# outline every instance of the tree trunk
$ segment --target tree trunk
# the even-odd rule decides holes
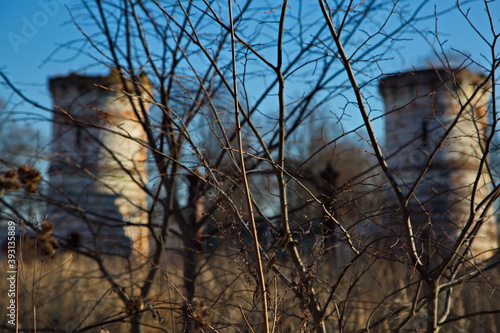
[[[196,240],[192,239],[185,239],[184,246],[185,246],[184,253],[183,272],[185,295],[186,300],[190,304],[186,304],[184,311],[183,319],[185,324],[185,333],[195,332],[195,326],[193,321],[191,317],[191,311],[190,307],[194,296],[195,288],[196,269],[197,265],[196,254],[196,248],[193,247]]]
[[[428,282],[429,294],[429,301],[427,311],[427,333],[439,333],[438,320],[439,297],[438,282],[433,280]]]
[[[183,236],[182,234],[184,249],[183,271],[185,295],[186,299],[189,304],[186,304],[183,317],[185,325],[185,333],[195,332],[196,326],[191,315],[192,309],[192,303],[195,292],[195,281],[197,273],[197,253],[201,252],[201,246],[203,230],[202,220],[205,209],[205,198],[203,194],[204,182],[201,180],[197,170],[195,170],[195,175],[188,175],[189,185],[189,201],[191,212],[187,222],[188,226],[183,229]]]
[[[141,333],[143,332],[143,328],[142,321],[143,314],[142,312],[137,314],[132,317],[131,328],[131,333]]]

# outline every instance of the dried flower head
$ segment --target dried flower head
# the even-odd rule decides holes
[[[42,222],[41,227],[41,231],[45,233],[51,233],[53,230],[54,229],[52,223],[49,221],[46,220]]]
[[[41,229],[37,232],[36,236],[36,240],[38,244],[42,256],[52,258],[55,254],[56,250],[59,248],[59,244],[57,240],[52,236],[53,226],[50,221],[43,221],[41,225]]]
[[[205,328],[210,326],[210,310],[203,300],[197,297],[192,298],[191,307],[191,316],[197,327],[201,328]]]
[[[42,179],[40,173],[37,169],[34,168],[24,164],[19,166],[18,171],[19,178],[22,184],[26,185],[31,184],[37,185]]]
[[[17,179],[17,171],[15,169],[9,168],[11,169],[7,169],[4,173],[4,176],[5,178],[14,179],[14,178]]]
[[[13,177],[9,175],[9,177],[1,176],[0,177],[0,191],[5,191],[9,192],[17,190],[21,188],[22,187],[20,183],[17,178],[18,177]]]
[[[37,186],[34,184],[27,184],[26,186],[25,184],[25,189],[27,193],[32,194],[33,194],[37,193]]]
[[[17,170],[12,168],[6,170],[0,177],[0,196],[5,191],[9,192],[21,189],[23,185],[27,193],[32,194],[37,192],[37,187],[38,183],[40,183],[42,179],[39,171],[36,169],[27,165],[21,165]]]

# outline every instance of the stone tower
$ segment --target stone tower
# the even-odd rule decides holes
[[[384,78],[380,83],[380,92],[385,102],[386,154],[389,158],[388,163],[405,195],[413,187],[420,174],[425,174],[417,186],[410,204],[414,232],[418,240],[417,245],[427,253],[428,257],[439,262],[439,257],[444,255],[466,224],[471,212],[471,204],[477,211],[476,219],[485,216],[480,230],[468,230],[476,235],[470,249],[469,255],[478,256],[482,259],[490,257],[498,246],[497,226],[492,207],[485,211],[484,206],[478,206],[491,192],[491,179],[485,167],[480,171],[480,163],[485,140],[488,134],[488,103],[490,98],[489,83],[479,87],[485,80],[484,76],[465,70],[453,71],[429,69]],[[439,151],[431,161],[429,156],[437,146]],[[441,142],[442,136],[449,130],[448,136]]]
[[[137,116],[148,110],[149,105],[143,101],[148,99],[152,87],[147,77],[141,77],[138,92],[140,99],[135,94],[132,104],[126,92],[137,92],[132,82],[127,82],[125,87],[118,72],[112,71],[109,76],[82,76],[73,74],[66,77],[58,77],[50,79],[50,89],[54,103],[51,164],[49,171],[50,180],[48,218],[55,226],[54,234],[64,237],[69,246],[81,246],[88,247],[102,253],[148,255],[148,242],[144,228],[133,224],[147,224],[147,195],[141,188],[147,184],[147,150],[142,143],[146,141],[146,134]]]

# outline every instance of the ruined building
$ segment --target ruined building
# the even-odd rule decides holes
[[[492,191],[490,175],[485,165],[481,170],[481,160],[486,139],[489,134],[488,119],[488,109],[490,82],[485,80],[484,76],[465,70],[453,71],[429,69],[384,78],[380,84],[380,91],[386,106],[386,154],[389,158],[388,165],[392,169],[402,191],[406,195],[422,174],[409,206],[418,248],[423,250],[431,260],[436,260],[447,253],[470,217],[471,208],[477,211],[475,221],[479,221],[480,229],[471,228],[467,231],[475,235],[468,254],[485,259],[494,254],[492,250],[498,247],[497,224],[492,204],[488,207],[480,204]],[[401,226],[394,225],[394,230],[401,234]],[[430,157],[434,150],[438,151],[431,160]]]
[[[144,104],[150,93],[151,85],[145,76],[140,79],[139,92],[131,82],[123,82],[119,74],[114,71],[108,76],[82,76],[73,74],[66,77],[58,77],[50,79],[50,89],[54,103],[51,164],[49,170],[50,184],[47,217],[54,225],[54,234],[63,237],[69,247],[87,247],[100,253],[137,254],[148,254],[148,242],[144,228],[133,224],[147,224],[147,194],[140,188],[147,184],[147,150],[142,144],[146,139],[146,134],[137,116],[150,107]],[[134,95],[132,104],[128,96]],[[140,93],[139,98],[130,92]]]

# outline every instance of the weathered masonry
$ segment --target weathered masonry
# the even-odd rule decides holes
[[[144,228],[136,225],[147,223],[147,196],[141,188],[147,184],[147,151],[143,144],[147,137],[139,118],[150,106],[144,103],[150,94],[151,85],[146,77],[140,77],[139,89],[134,89],[132,82],[123,82],[118,72],[113,71],[109,76],[82,76],[74,74],[66,77],[58,77],[50,79],[50,89],[54,103],[51,164],[49,171],[50,180],[48,218],[55,226],[54,234],[67,238],[69,246],[86,246],[101,253],[138,254],[146,255],[148,251],[148,242]],[[138,92],[139,96],[129,93]],[[134,95],[132,103],[129,97]]]
[[[474,225],[481,228],[467,227],[467,232],[474,235],[469,254],[483,259],[490,257],[498,246],[497,224],[492,205],[487,210],[482,202],[491,192],[491,178],[485,165],[481,166],[486,138],[489,134],[488,117],[489,90],[491,85],[484,76],[465,70],[453,71],[429,69],[384,78],[380,84],[380,91],[386,106],[386,156],[389,156],[388,165],[392,170],[405,196],[423,174],[408,207],[412,210],[411,218],[418,246],[433,260],[439,261],[439,257],[447,253],[459,234],[466,226],[471,215],[471,211],[475,211]],[[394,225],[394,229],[401,233],[401,229]],[[432,153],[436,150],[436,155],[431,159]]]

